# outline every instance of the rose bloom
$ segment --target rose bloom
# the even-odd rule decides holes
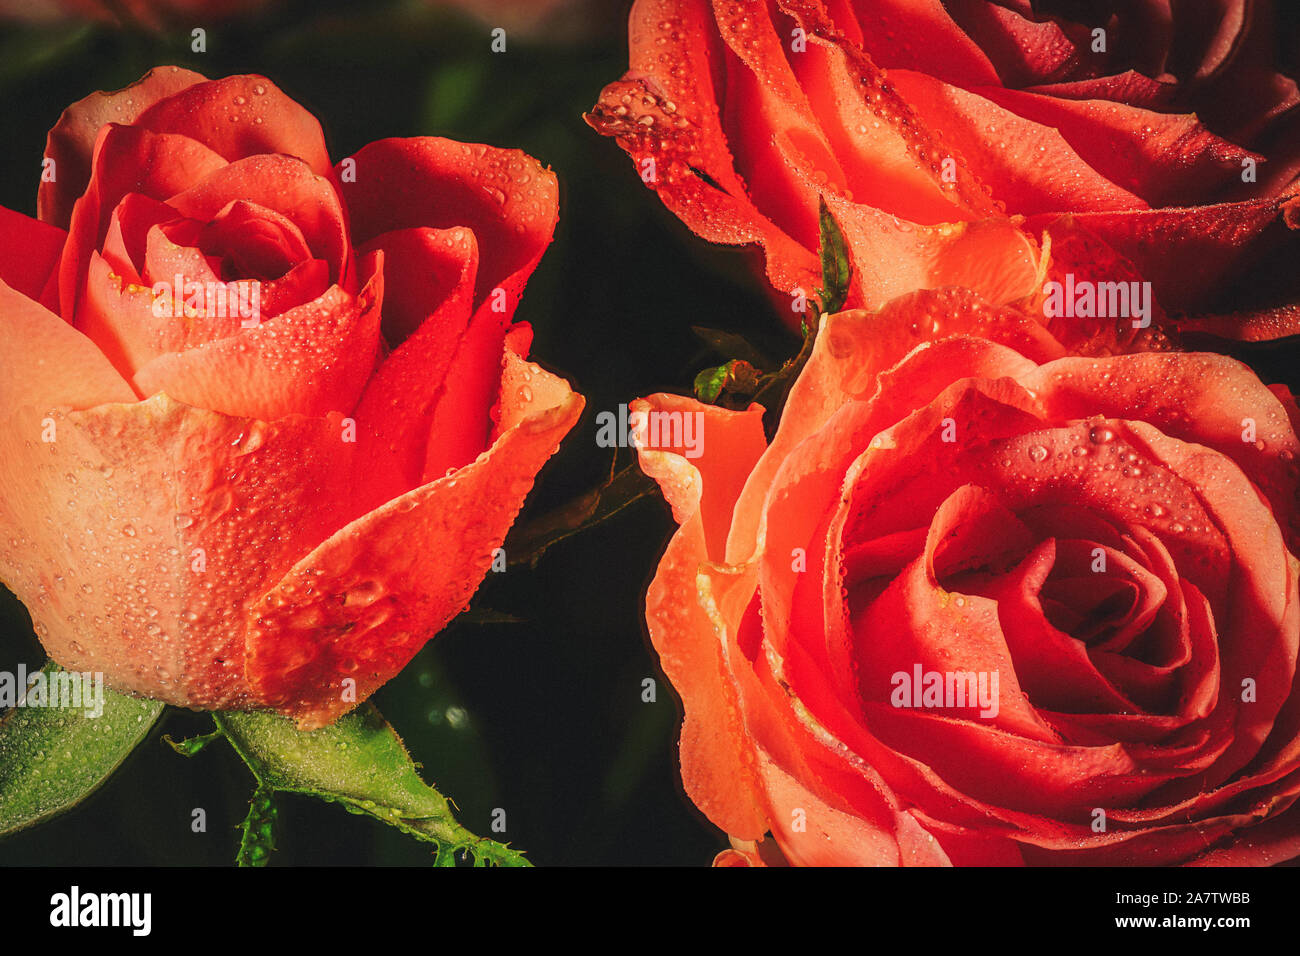
[[[1294,81],[1273,71],[1270,45],[1276,42],[1268,4],[1240,0],[1183,4],[1032,3],[1018,0],[637,0],[630,19],[630,69],[604,91],[587,120],[632,155],[642,178],[695,233],[717,243],[762,245],[769,282],[779,296],[818,287],[818,198],[823,195],[847,238],[855,274],[848,305],[873,308],[916,288],[963,285],[999,302],[1033,277],[1034,250],[1046,230],[1058,250],[1076,240],[1101,243],[1130,263],[1184,327],[1233,337],[1266,338],[1300,330],[1300,292],[1294,274],[1296,207],[1285,202],[1300,190],[1300,98]],[[1095,281],[1115,278],[1090,266],[1085,255],[1065,269]],[[798,327],[787,300],[783,313]]]
[[[987,305],[966,289],[912,292],[875,313],[856,309],[824,318],[812,357],[793,387],[771,446],[765,442],[760,405],[736,412],[665,394],[637,402],[641,467],[659,483],[679,524],[646,597],[649,633],[684,707],[679,760],[687,794],[734,843],[718,863],[925,865],[1272,863],[1300,855],[1300,692],[1297,688],[1300,410],[1285,387],[1265,387],[1245,365],[1214,354],[1156,351],[1100,357],[1069,356],[1038,322],[1016,310]],[[688,414],[696,414],[693,449],[680,442]]]
[[[0,208],[0,576],[29,609],[43,647],[66,668],[103,672],[110,687],[198,709],[273,708],[309,728],[330,722],[381,686],[470,601],[540,468],[581,413],[582,398],[525,358],[532,331],[510,322],[522,288],[550,241],[557,218],[557,182],[550,172],[521,152],[428,138],[378,140],[333,167],[317,120],[260,75],[213,80],[165,67],[118,93],[92,95],[68,108],[49,135],[37,220]]]

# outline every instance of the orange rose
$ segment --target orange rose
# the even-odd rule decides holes
[[[646,597],[649,632],[685,708],[679,756],[687,794],[734,842],[718,862],[884,865],[1270,863],[1300,855],[1300,690],[1295,685],[1300,626],[1299,410],[1286,388],[1267,388],[1242,364],[1220,355],[1168,352],[1073,358],[1040,325],[1018,312],[989,306],[964,289],[913,292],[875,313],[859,310],[828,316],[768,447],[758,405],[739,413],[664,394],[638,402],[641,467],[658,481],[680,524]],[[685,415],[697,415],[690,457],[680,440]]]
[[[762,246],[768,279],[779,296],[818,287],[818,201],[823,196],[847,236],[855,276],[847,304],[875,309],[912,289],[962,285],[995,302],[1018,298],[1034,278],[1035,243],[1046,230],[1066,271],[1095,282],[1134,267],[1166,311],[1182,313],[1252,312],[1183,325],[1234,337],[1268,338],[1300,330],[1300,289],[1289,266],[1298,246],[1283,224],[1297,225],[1294,197],[1300,188],[1300,99],[1294,81],[1273,71],[1267,3],[1134,4],[1128,14],[1110,15],[1111,4],[1034,3],[1009,0],[638,0],[630,16],[630,71],[605,89],[587,120],[632,155],[642,178],[695,233],[714,242]],[[1065,7],[1095,11],[1086,22],[1061,15]],[[1104,246],[1101,264],[1076,246]],[[1258,261],[1285,237],[1278,260]],[[801,319],[786,304],[782,310],[795,328]]]
[[[522,288],[550,241],[558,213],[556,177],[523,153],[432,138],[379,140],[332,167],[317,120],[260,76],[212,80],[175,68],[156,70],[126,91],[94,95],[68,108],[50,134],[38,221],[0,208],[0,576],[28,608],[45,650],[67,668],[103,672],[112,688],[199,709],[274,708],[309,728],[328,723],[384,684],[471,599],[540,468],[579,416],[583,402],[564,382],[525,360],[532,330],[510,322]]]

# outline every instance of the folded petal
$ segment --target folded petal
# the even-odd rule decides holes
[[[165,201],[227,165],[220,156],[194,140],[178,135],[161,135],[133,127],[110,124],[101,129],[94,150],[89,184],[72,211],[68,240],[60,263],[59,298],[61,311],[66,316],[75,316],[92,252],[104,241],[113,211],[128,194],[137,193],[154,200]]]
[[[372,260],[361,272],[371,278],[356,297],[334,285],[314,301],[264,321],[249,319],[251,325],[234,335],[182,351],[166,353],[148,362],[136,372],[132,381],[144,396],[165,392],[178,401],[230,415],[273,421],[291,414],[322,416],[329,412],[351,413],[373,370],[380,339],[379,328],[383,287],[381,266]]]
[[[747,191],[722,124],[721,104],[727,92],[713,66],[724,50],[708,0],[677,3],[666,0],[641,0],[633,6],[629,22],[630,70],[623,80],[608,85],[585,119],[597,132],[614,137],[633,159],[640,177],[694,233],[712,241],[730,244],[761,243],[771,284],[784,293],[797,287],[810,292],[820,275],[815,252],[796,241],[755,205],[757,194]]]
[[[279,154],[256,155],[224,165],[184,191],[168,197],[168,203],[182,215],[206,223],[218,219],[233,201],[242,200],[256,204],[283,216],[296,226],[314,258],[322,259],[329,264],[332,281],[346,286],[351,279],[347,220],[338,194],[330,180],[299,159]]]
[[[1168,208],[1112,212],[1082,212],[1073,217],[1078,225],[1087,229],[1133,263],[1145,280],[1152,282],[1156,298],[1169,311],[1201,311],[1229,272],[1249,255],[1267,226],[1278,221],[1284,210],[1284,200],[1265,199],[1191,208]],[[1050,227],[1050,217],[1038,216],[1029,218],[1027,226],[1035,231]]]
[[[502,395],[502,403],[517,420],[481,457],[453,474],[419,487],[354,521],[320,544],[256,602],[249,613],[248,679],[262,702],[296,718],[302,730],[323,726],[354,707],[397,673],[429,639],[465,607],[487,571],[536,474],[581,414],[583,398],[556,384],[563,398],[553,406],[528,400],[516,392]],[[523,360],[508,352],[506,363]]]
[[[971,92],[919,72],[891,71],[890,79],[924,123],[942,130],[946,144],[960,153],[997,199],[1019,214],[1074,210],[1118,210],[1144,208],[1148,204],[1131,190],[1131,184],[1109,178],[1077,150],[1076,143],[1059,121],[1050,122],[1021,107],[1021,100],[1007,100],[1014,95],[1033,101],[1027,94],[1010,94],[998,88],[981,87]]]
[[[851,204],[837,197],[828,197],[828,204],[845,235],[855,272],[853,280],[861,295],[854,303],[873,311],[900,296],[919,289],[935,289],[952,286],[971,290],[988,302],[997,306],[1029,297],[1037,291],[1039,251],[1031,236],[1010,219],[993,219],[925,226],[904,222],[870,207]]]
[[[1035,93],[996,89],[980,89],[980,95],[1023,118],[1041,126],[1057,130],[1074,152],[1096,172],[1151,206],[1195,205],[1230,183],[1239,183],[1244,161],[1264,159],[1212,133],[1192,114],[1171,114],[1100,100],[1064,99]],[[1084,211],[1099,208],[1080,187],[1071,206],[1056,206],[1058,210]],[[1046,210],[1016,205],[1017,210],[1030,214]]]
[[[997,73],[985,52],[962,30],[940,0],[860,0],[852,5],[861,34],[864,48],[874,61],[886,69],[927,69],[949,82],[971,85],[997,82]],[[823,5],[815,2],[783,0],[782,6],[794,15],[803,12],[803,8]]]
[[[41,182],[38,195],[39,219],[65,229],[69,228],[74,204],[86,190],[91,178],[92,157],[101,127],[110,123],[129,126],[143,112],[155,103],[195,84],[207,82],[201,74],[174,66],[155,68],[130,86],[114,92],[96,92],[68,107],[48,134],[45,156],[55,161],[55,179]]]
[[[383,139],[367,145],[347,161],[356,164],[342,180],[342,190],[351,218],[353,239],[359,247],[388,231],[426,227],[440,229],[466,227],[474,232],[480,256],[474,303],[476,309],[494,296],[513,310],[524,285],[551,240],[558,217],[558,188],[555,174],[521,151],[460,143],[435,137]]]
[[[58,406],[80,409],[108,403],[134,403],[137,395],[91,340],[38,303],[0,281],[0,409],[10,410],[28,404],[39,411]],[[29,443],[37,442],[41,434],[38,423],[22,437]]]
[[[169,96],[158,99],[134,117],[134,125],[158,133],[185,135],[203,144],[230,162],[261,154],[282,154],[300,159],[318,176],[329,177],[332,168],[319,122],[311,113],[288,97],[271,81],[259,75],[243,74],[211,81],[191,84]]]
[[[644,441],[638,449],[643,470],[659,483],[679,524],[647,593],[647,622],[662,668],[683,700],[684,718],[679,751],[686,792],[716,825],[743,839],[759,839],[768,828],[762,806],[754,754],[749,750],[729,678],[722,644],[697,596],[697,576],[703,563],[720,554],[737,493],[764,445],[760,406],[737,413],[674,396],[662,395],[632,403],[631,410],[645,415]],[[649,446],[650,415],[697,415],[702,454],[688,458],[683,433],[655,448]]]
[[[440,439],[433,429],[435,410],[447,390],[447,376],[471,322],[473,293],[478,264],[478,249],[471,230],[458,228],[449,230],[415,229],[383,234],[366,247],[384,249],[386,281],[398,285],[394,294],[386,284],[384,316],[390,330],[388,340],[401,343],[384,361],[366,387],[355,414],[358,425],[358,484],[369,507],[374,507],[421,483],[429,444]],[[481,409],[474,425],[486,439],[488,417]],[[415,325],[402,341],[402,332]]]
[[[244,676],[245,613],[252,601],[288,571],[294,561],[352,517],[349,487],[351,445],[340,441],[340,419],[289,418],[269,424],[184,406],[161,394],[143,403],[102,405],[82,411],[54,413],[57,441],[41,442],[41,410],[18,409],[0,431],[0,515],[13,549],[0,544],[0,575],[32,612],[37,633],[52,658],[69,669],[103,672],[110,687],[184,706],[214,709],[252,706]]]
[[[0,280],[20,294],[41,304],[55,313],[58,309],[58,294],[57,277],[59,260],[68,235],[62,229],[0,207]]]

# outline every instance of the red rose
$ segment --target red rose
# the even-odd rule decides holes
[[[1207,353],[1152,352],[1097,358],[1068,356],[1037,322],[955,289],[912,293],[877,312],[851,311],[824,318],[812,358],[791,392],[774,441],[765,445],[760,406],[739,413],[663,394],[638,402],[642,467],[658,481],[680,524],[646,597],[649,633],[684,704],[680,765],[688,794],[737,846],[718,862],[786,861],[804,864],[1058,864],[1271,863],[1300,855],[1300,691],[1297,687],[1300,410],[1285,387],[1267,388],[1240,362]],[[693,444],[683,444],[685,416],[694,414]]]
[[[582,398],[525,359],[532,332],[510,320],[524,284],[550,241],[558,212],[555,176],[523,153],[429,138],[382,140],[332,167],[317,120],[261,76],[213,80],[168,67],[117,93],[93,95],[69,108],[50,133],[37,221],[0,208],[0,576],[28,607],[45,650],[64,667],[103,672],[111,687],[195,708],[275,708],[308,728],[328,723],[386,682],[471,599],[541,466],[580,414]]]
[[[643,178],[694,232],[714,242],[762,245],[768,278],[779,294],[818,287],[818,198],[823,195],[847,236],[855,273],[848,304],[872,308],[913,289],[961,284],[998,303],[1026,295],[1035,281],[1036,240],[1047,230],[1058,269],[1109,280],[1115,253],[1131,261],[1166,310],[1179,313],[1253,309],[1254,314],[1183,325],[1255,339],[1300,329],[1292,269],[1256,261],[1296,219],[1286,200],[1300,191],[1300,96],[1293,81],[1274,72],[1268,45],[1273,39],[1267,5],[1237,0],[1198,4],[1145,3],[1111,16],[1108,4],[1030,3],[1026,0],[638,0],[630,18],[630,71],[604,91],[588,120],[632,155]],[[1101,265],[1073,256],[1077,242],[1109,246]],[[1061,15],[1081,7],[1095,12],[1089,21]],[[1250,267],[1258,267],[1245,294],[1237,285]]]

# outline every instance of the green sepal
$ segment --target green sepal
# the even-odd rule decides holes
[[[847,245],[842,230],[821,196],[819,203],[820,256],[822,271],[822,286],[816,293],[820,303],[821,314],[833,314],[843,309],[849,293],[852,271]]]
[[[415,765],[395,731],[369,702],[325,728],[300,732],[289,719],[265,712],[226,712],[213,715],[217,725],[258,781],[258,793],[294,793],[337,803],[353,813],[369,815],[416,838],[438,845],[440,862],[447,851],[466,853],[482,863],[506,866],[531,866],[520,851],[474,834],[455,820],[448,800],[420,778]],[[249,832],[246,820],[245,839]]]
[[[70,810],[98,789],[147,735],[165,706],[159,701],[129,697],[104,689],[102,714],[88,717],[83,707],[17,706],[0,718],[0,836],[20,830]],[[39,671],[47,685],[52,677],[64,672],[53,661]]]

